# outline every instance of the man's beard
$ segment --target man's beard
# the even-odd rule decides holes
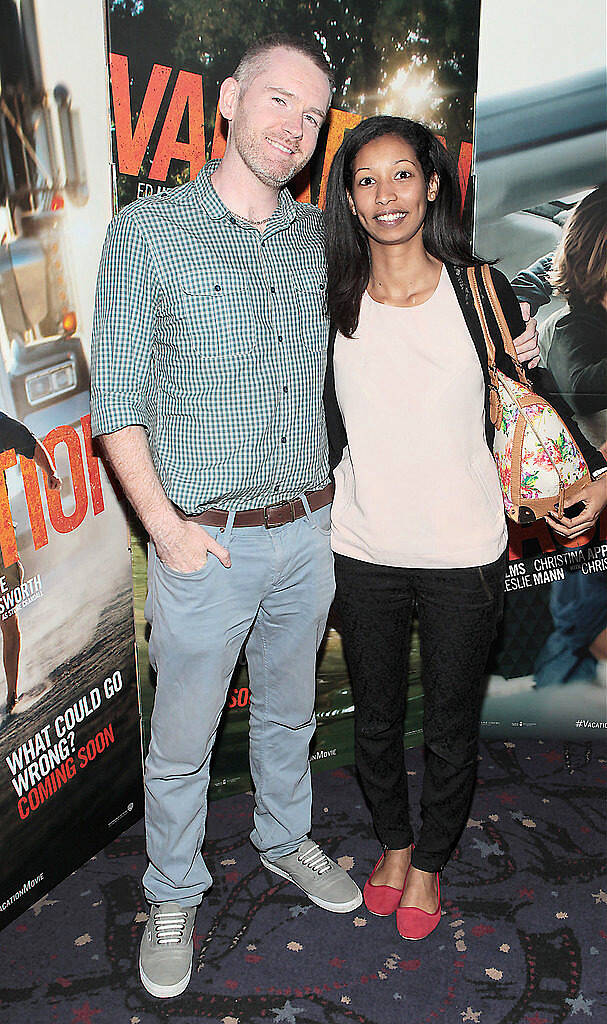
[[[249,133],[246,127],[236,128],[233,123],[233,134],[235,147],[244,163],[263,184],[273,188],[280,188],[293,178],[307,164],[307,157],[296,151],[293,155],[293,162],[291,166],[282,171],[267,164],[267,155],[261,151],[263,142]]]

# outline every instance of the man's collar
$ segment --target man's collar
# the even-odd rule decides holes
[[[209,160],[202,168],[197,175],[194,182],[194,189],[195,193],[207,212],[211,219],[218,220],[229,215],[229,212],[214,188],[211,179],[211,175],[220,164],[220,160]]]
[[[232,216],[232,212],[226,207],[213,186],[211,176],[222,161],[214,159],[208,161],[199,172],[194,181],[194,191],[211,219],[216,220]],[[283,226],[293,222],[297,214],[297,204],[287,187],[280,189],[278,196],[278,205],[272,216],[271,220],[276,222],[276,226]]]

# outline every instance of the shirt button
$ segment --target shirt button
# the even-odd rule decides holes
[[[287,439],[285,436],[282,436],[281,438],[281,442],[284,443],[286,443]]]
[[[214,287],[215,292],[221,292],[221,286],[218,284],[217,283]]]
[[[283,342],[283,338],[280,334],[277,339],[278,341],[278,342],[282,343]]]
[[[283,386],[283,393],[287,394],[288,392],[288,388],[285,384],[285,386]]]
[[[270,288],[271,294],[275,294],[276,292],[275,286]]]

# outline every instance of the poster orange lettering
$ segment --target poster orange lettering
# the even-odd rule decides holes
[[[150,172],[150,178],[162,181],[166,180],[171,159],[182,160],[190,164],[190,181],[194,178],[205,162],[204,116],[202,75],[180,70],[170,102]],[[179,142],[177,136],[186,108],[188,119],[188,142]]]
[[[128,58],[119,54],[110,54],[110,78],[114,115],[119,172],[138,176],[171,72],[171,67],[154,64],[134,131],[132,129],[132,118]]]

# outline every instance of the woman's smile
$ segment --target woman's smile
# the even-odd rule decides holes
[[[390,212],[382,213],[376,215],[375,219],[383,223],[396,223],[402,219],[407,216],[406,212],[400,211],[394,211]]]

